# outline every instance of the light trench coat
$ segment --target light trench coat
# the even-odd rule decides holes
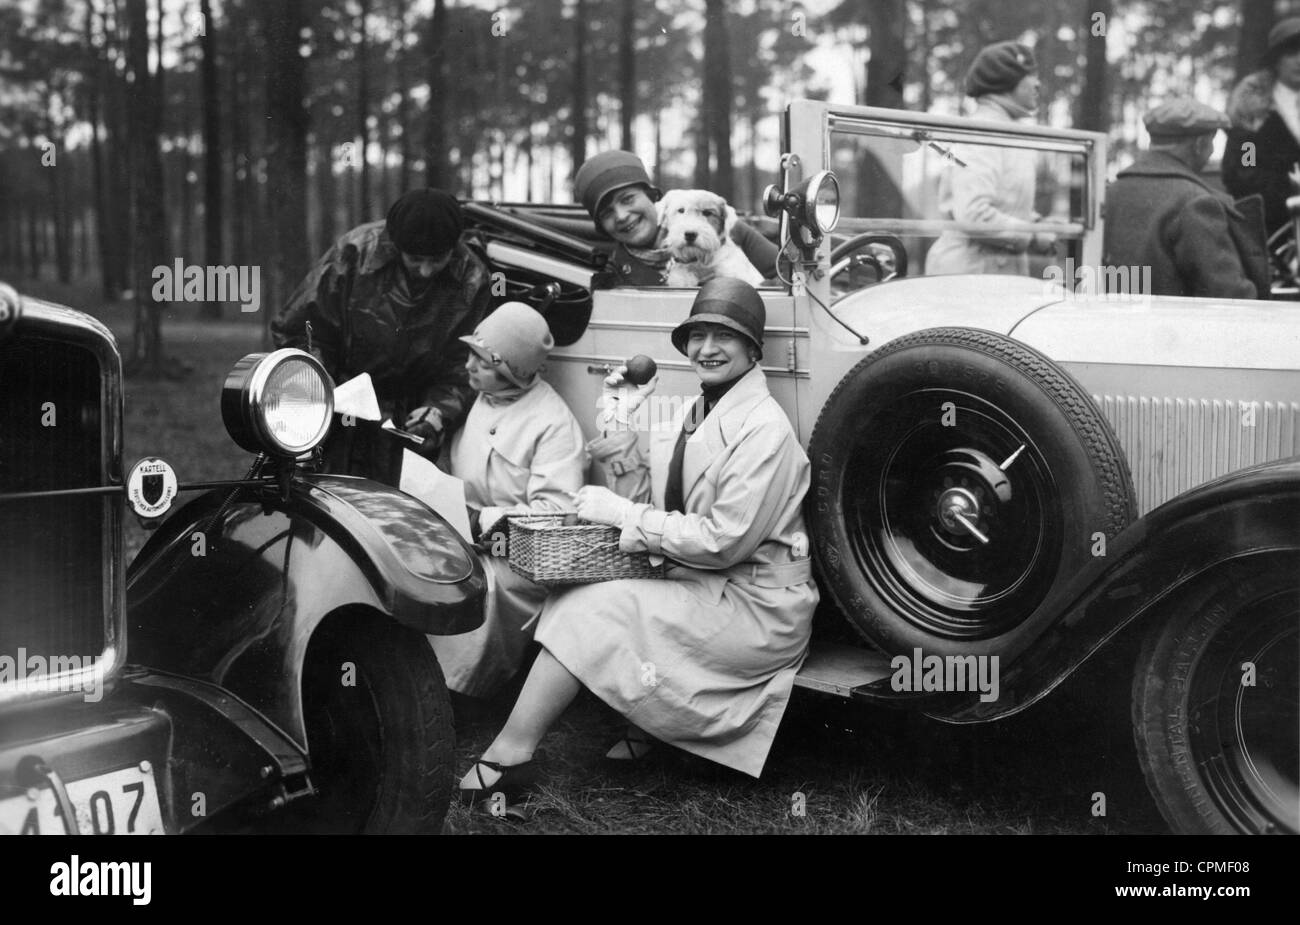
[[[810,484],[810,465],[783,410],[769,394],[763,372],[756,366],[725,394],[686,443],[682,468],[685,513],[663,511],[665,482],[684,409],[670,429],[651,435],[649,480],[632,434],[616,453],[614,436],[592,442],[593,456],[637,484],[637,505],[623,523],[619,547],[628,552],[645,552],[670,558],[669,580],[625,579],[573,588],[552,596],[543,607],[536,638],[582,683],[632,723],[664,742],[756,777],[760,775],[807,649],[818,593],[812,577],[801,505]]]
[[[465,481],[466,502],[483,510],[479,523],[487,530],[501,514],[566,513],[575,510],[571,495],[584,483],[588,460],[580,427],[564,400],[541,379],[514,402],[502,403],[489,394],[478,395],[461,430],[452,437],[449,456],[451,474]],[[470,633],[451,636],[428,636],[451,690],[473,696],[489,696],[520,669],[533,633],[522,628],[537,615],[548,590],[512,571],[506,558],[479,552],[488,580],[484,624]]]
[[[1037,160],[1036,152],[992,145],[962,145],[954,153],[966,165],[948,164],[940,180],[939,207],[942,217],[965,223],[990,225],[988,234],[978,234],[973,231],[944,230],[928,253],[925,264],[925,275],[966,273],[1027,275],[1029,267],[1027,251],[1032,241],[1032,234],[1018,231],[997,231],[1009,224],[1033,221]],[[976,118],[1007,122],[1014,121],[1008,112],[991,100],[982,99],[972,115]]]

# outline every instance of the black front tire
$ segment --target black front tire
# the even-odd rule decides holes
[[[301,799],[263,821],[277,831],[350,834],[439,834],[451,797],[455,741],[452,714],[443,674],[425,636],[377,615],[339,614],[318,628],[309,645],[302,683],[311,780],[318,795]]]
[[[1196,579],[1194,585],[1154,616],[1160,621],[1148,634],[1137,662],[1133,686],[1133,725],[1139,760],[1158,809],[1172,830],[1182,834],[1300,834],[1300,582],[1293,557],[1248,565],[1225,565]]]

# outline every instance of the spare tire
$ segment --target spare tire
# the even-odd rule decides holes
[[[856,365],[837,386],[819,415],[811,441],[812,481],[808,518],[821,584],[861,635],[886,652],[1015,656],[1049,625],[1054,615],[1053,595],[1073,576],[1135,517],[1134,489],[1122,451],[1095,403],[1075,380],[1039,352],[997,333],[965,328],[938,328],[915,332],[884,345]]]

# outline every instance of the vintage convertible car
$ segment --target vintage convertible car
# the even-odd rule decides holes
[[[797,684],[861,701],[918,709],[952,723],[986,722],[1021,711],[1049,693],[1087,660],[1127,639],[1137,653],[1131,674],[1133,734],[1150,790],[1175,832],[1300,832],[1300,688],[1300,306],[1290,302],[1151,297],[1141,268],[1100,268],[1106,139],[1100,134],[798,101],[785,113],[781,182],[764,197],[765,229],[784,247],[779,281],[763,290],[768,314],[764,366],[770,386],[806,444],[814,475],[806,512],[820,588],[869,645],[848,645],[819,629]],[[688,363],[672,350],[667,333],[689,312],[693,289],[608,287],[604,278],[605,248],[578,207],[477,203],[467,207],[491,263],[511,295],[529,299],[547,316],[558,343],[546,376],[575,409],[596,408],[605,371],[636,352],[653,356],[661,371],[656,399],[680,402],[698,389]],[[973,163],[1027,158],[1036,166],[1035,221],[959,222],[943,206],[945,184],[962,183]],[[933,656],[948,666],[997,658],[1002,678],[997,697],[978,694],[954,672],[935,684],[910,684],[897,666]],[[992,264],[985,275],[926,275],[930,250],[952,235],[984,244]],[[1055,254],[1030,255],[1023,243],[1034,232],[1055,236]]]
[[[365,479],[312,474],[303,468],[331,425],[333,384],[315,358],[295,349],[248,355],[235,366],[222,388],[223,419],[236,443],[258,456],[244,479],[198,485],[179,484],[166,462],[150,458],[123,472],[121,360],[110,331],[88,315],[20,295],[0,283],[0,637],[0,834],[144,834],[209,829],[244,831],[438,832],[450,800],[454,733],[442,673],[424,635],[463,632],[479,625],[486,578],[474,553],[441,517],[410,496]],[[123,521],[129,510],[156,523],[178,492],[203,491],[159,526],[127,572],[123,568]]]

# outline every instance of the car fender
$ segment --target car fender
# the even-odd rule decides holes
[[[934,718],[956,723],[983,722],[1015,714],[1042,698],[1131,626],[1158,619],[1162,606],[1204,573],[1239,562],[1267,560],[1300,575],[1300,456],[1240,470],[1180,495],[1135,522],[1114,540],[1059,596],[1060,619],[1036,643],[1001,672],[1001,696],[987,703],[967,698],[927,710]]]
[[[301,693],[303,667],[311,635],[326,618],[360,610],[377,612],[422,633],[455,634],[480,626],[487,579],[475,553],[440,516],[414,498],[375,481],[341,476],[311,476],[293,481],[288,501],[281,501],[275,489],[222,489],[197,497],[162,524],[133,563],[127,579],[127,603],[132,662],[215,683],[238,695],[305,746]]]

